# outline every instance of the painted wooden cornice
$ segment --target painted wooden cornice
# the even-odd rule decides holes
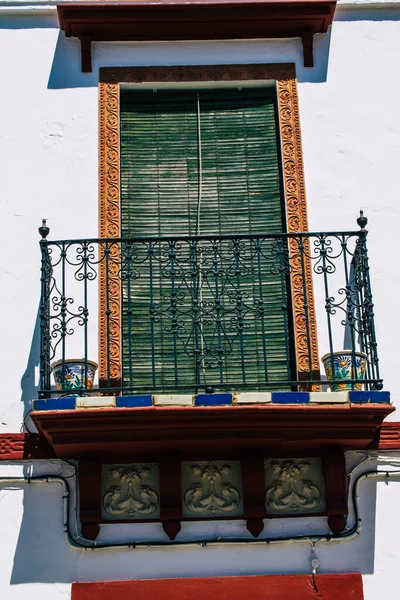
[[[238,447],[261,447],[275,452],[316,449],[328,445],[349,449],[377,449],[383,419],[395,409],[389,404],[367,404],[346,406],[290,406],[286,405],[205,407],[155,407],[74,411],[32,411],[31,417],[39,431],[60,458],[78,457],[89,452],[107,456],[134,452],[138,456],[151,460],[167,449],[173,450],[177,449],[194,454],[198,451],[219,449],[224,453],[233,451]]]
[[[42,435],[31,433],[0,433],[0,461],[54,458],[55,454]],[[389,422],[383,424],[376,433],[375,439],[379,440],[374,445],[380,450],[400,450],[400,422]],[[305,414],[309,411],[309,407],[304,407]],[[354,410],[354,406],[352,409],[344,409],[347,411]],[[172,409],[164,409],[166,413]],[[283,409],[287,412],[287,406]],[[89,411],[85,411],[86,416]],[[213,409],[216,410],[225,410],[223,409]],[[105,412],[101,411],[102,415]]]
[[[82,72],[91,72],[91,42],[96,41],[157,41],[285,38],[301,38],[303,46],[304,66],[313,67],[313,36],[317,33],[326,33],[333,20],[337,0],[194,0],[187,2],[183,0],[133,0],[129,2],[71,2],[59,4],[57,8],[61,28],[67,37],[77,37],[81,42]]]

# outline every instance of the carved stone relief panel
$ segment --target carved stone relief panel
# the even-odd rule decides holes
[[[325,490],[321,458],[299,458],[269,459],[265,461],[266,513],[275,515],[313,513],[321,513],[325,511]]]
[[[159,478],[158,465],[148,463],[144,464],[125,464],[103,465],[101,483],[102,513],[102,520],[144,520],[160,518],[159,494]]]
[[[182,508],[183,516],[187,518],[205,518],[237,516],[243,515],[243,500],[240,465],[239,461],[203,461],[199,462],[182,462]]]

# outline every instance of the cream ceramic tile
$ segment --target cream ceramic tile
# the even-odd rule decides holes
[[[153,396],[154,405],[165,405],[188,406],[193,406],[194,396],[192,395],[178,395],[180,394],[174,395],[166,394],[164,395],[157,395]]]
[[[335,403],[348,403],[348,392],[310,392],[310,403],[317,403],[321,404],[330,403],[328,404]]]
[[[271,398],[271,392],[240,392],[234,394],[233,404],[256,404],[271,403],[272,399]]]
[[[87,396],[83,397],[76,397],[76,409],[103,408],[110,408],[116,406],[116,400],[115,396],[102,396],[98,397],[94,396]]]

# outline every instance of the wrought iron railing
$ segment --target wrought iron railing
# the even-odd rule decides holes
[[[328,353],[333,368],[335,351],[345,348],[351,351],[349,360],[355,368],[359,351],[367,355],[365,374],[360,375],[354,367],[346,386],[356,387],[361,376],[365,389],[381,389],[366,241],[366,220],[361,214],[359,231],[252,235],[178,236],[126,239],[46,240],[49,231],[44,222],[41,228],[41,287],[40,322],[41,328],[40,397],[54,395],[52,376],[54,361],[61,363],[61,389],[56,393],[163,393],[226,390],[284,390],[319,389],[327,383],[315,367],[315,306],[320,347]],[[68,360],[77,356],[83,359],[81,389],[72,391],[67,378]],[[101,363],[99,381],[89,390],[90,360],[97,360],[99,322]],[[302,345],[303,364],[300,370],[297,345]]]

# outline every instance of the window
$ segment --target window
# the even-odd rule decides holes
[[[129,247],[131,263],[123,268],[122,337],[122,362],[124,387],[162,390],[205,387],[264,385],[271,381],[291,381],[287,281],[284,271],[280,272],[273,260],[274,240],[249,236],[281,233],[284,226],[279,152],[278,148],[275,88],[258,88],[136,91],[121,89],[120,99],[121,183],[121,232],[124,239],[156,236],[155,241],[139,242]],[[189,241],[180,236],[197,236]],[[178,236],[175,240],[168,242],[170,236]],[[122,253],[128,255],[123,245]]]
[[[163,390],[220,384],[236,387],[240,384],[263,387],[265,363],[270,370],[269,381],[291,379],[290,368],[294,368],[308,380],[311,371],[319,371],[310,265],[296,265],[289,275],[273,274],[254,257],[247,276],[240,283],[242,295],[251,298],[253,308],[261,269],[263,298],[267,299],[270,316],[264,323],[248,311],[242,325],[213,346],[210,340],[237,326],[238,312],[225,315],[218,334],[214,316],[208,320],[203,311],[216,298],[204,261],[215,244],[215,236],[280,233],[287,224],[288,232],[307,230],[297,109],[296,85],[293,65],[251,65],[253,66],[101,69],[100,100],[101,137],[100,142],[100,233],[101,237],[162,236],[209,235],[208,250],[185,242],[179,244],[181,266],[171,289],[171,266],[165,244],[159,238],[151,250],[153,263],[151,276],[149,269],[149,245],[135,246],[136,255],[128,254],[128,270],[121,274],[108,272],[108,298],[101,286],[100,297],[103,308],[108,302],[109,311],[100,310],[100,380],[134,390]],[[223,81],[244,81],[241,91],[231,83],[231,89],[204,89],[194,83],[206,80]],[[190,326],[189,299],[192,307],[195,291],[203,308],[200,325]],[[171,93],[156,84],[174,81],[192,81],[190,87]],[[125,84],[151,80],[158,91],[129,90]],[[183,273],[181,265],[191,261],[201,268]],[[297,290],[304,300],[304,278],[307,278],[307,302],[296,303]],[[147,316],[156,309],[157,332]],[[212,366],[220,371],[217,378],[207,377]],[[280,173],[280,140],[282,147],[283,177]],[[217,268],[228,270],[227,256]],[[293,314],[281,311],[292,302]],[[250,245],[238,260],[250,256]],[[237,342],[231,350],[230,340],[236,335]],[[261,329],[268,322],[267,336]],[[149,304],[149,289],[155,292]],[[178,371],[175,363],[177,355],[180,362]],[[219,277],[220,290],[224,287]]]

